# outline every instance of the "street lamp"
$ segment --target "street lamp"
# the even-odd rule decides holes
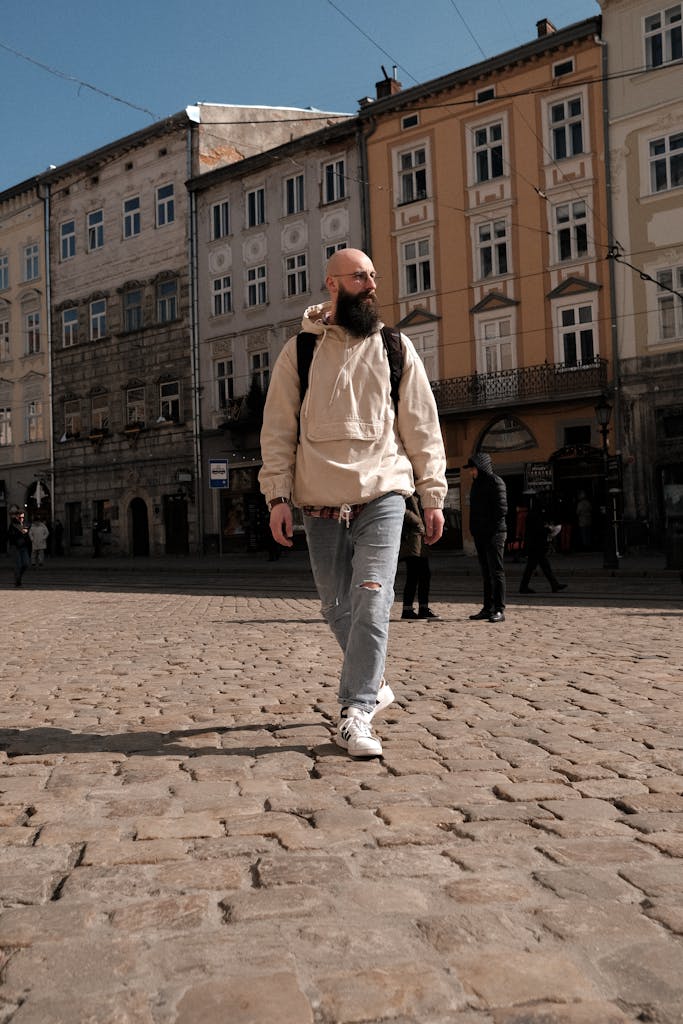
[[[603,468],[603,503],[602,507],[603,519],[605,526],[603,540],[603,567],[608,569],[619,568],[619,557],[617,533],[618,528],[616,498],[617,490],[609,488],[609,464],[608,437],[612,408],[604,394],[602,394],[594,410],[602,438]]]

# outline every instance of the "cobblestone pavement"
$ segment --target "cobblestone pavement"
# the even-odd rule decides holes
[[[504,626],[469,621],[479,586],[470,578],[441,575],[434,585],[439,622],[401,622],[395,605],[388,675],[398,699],[377,724],[385,746],[382,760],[354,761],[330,742],[339,658],[305,574],[282,562],[235,576],[49,569],[30,575],[21,591],[1,582],[0,607],[4,635],[0,716],[0,1020],[4,1024],[616,1024],[632,1021],[683,1024],[683,591],[676,575],[661,579],[574,579],[562,596],[512,597]]]

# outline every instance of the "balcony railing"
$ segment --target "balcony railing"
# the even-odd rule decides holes
[[[569,365],[561,363],[547,363],[510,370],[484,374],[477,374],[435,381],[431,385],[440,414],[471,412],[473,410],[507,406],[515,406],[557,401],[566,398],[594,397],[607,388],[607,360],[598,358],[594,362],[578,365]]]

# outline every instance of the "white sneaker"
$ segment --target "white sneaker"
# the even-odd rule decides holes
[[[395,699],[393,691],[386,680],[382,679],[378,692],[376,701],[376,705],[373,711],[369,713],[369,720],[371,720],[375,715],[388,707]]]
[[[376,757],[382,755],[382,746],[378,737],[374,734],[370,723],[371,715],[351,706],[346,709],[340,717],[335,736],[336,743],[343,748],[353,757]]]

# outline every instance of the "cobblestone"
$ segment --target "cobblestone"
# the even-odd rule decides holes
[[[683,644],[681,587],[677,578],[574,576],[561,598],[512,599],[503,627],[467,619],[479,607],[477,578],[435,572],[434,604],[443,619],[430,623],[401,621],[396,605],[387,675],[398,699],[376,722],[386,750],[382,760],[353,761],[332,742],[339,657],[305,573],[286,560],[237,573],[54,570],[54,563],[21,590],[0,589],[0,612],[8,643],[0,708],[0,1023],[5,1024],[225,1024],[604,1024],[683,1023]]]

